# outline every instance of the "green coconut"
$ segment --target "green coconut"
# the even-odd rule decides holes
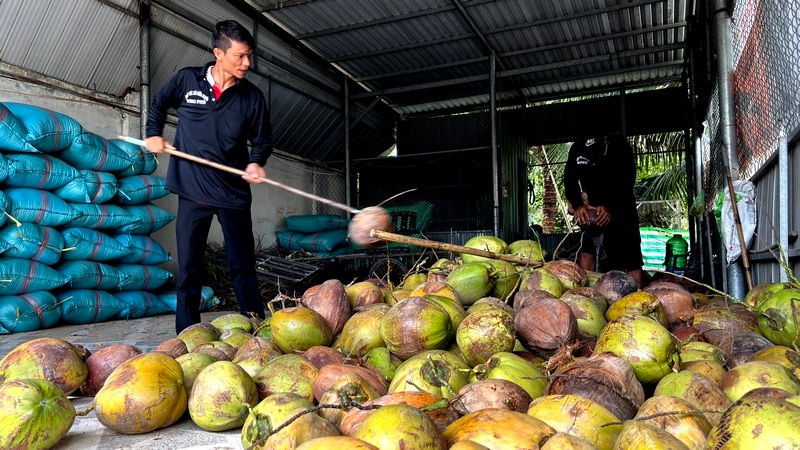
[[[502,379],[515,383],[524,389],[532,399],[537,398],[542,395],[547,385],[547,378],[544,374],[541,368],[532,362],[512,352],[497,352],[484,363],[474,367],[470,380],[495,379]]]
[[[246,332],[252,332],[253,328],[253,323],[251,319],[239,313],[230,313],[214,318],[210,323],[222,333],[230,329],[238,328]]]
[[[49,337],[42,337],[29,340],[20,344],[14,348],[0,360],[0,382],[18,379],[45,379],[54,383],[67,395],[73,393],[84,383],[88,376],[88,367],[85,362],[82,353],[72,344],[62,339]]]
[[[508,244],[508,254],[530,259],[532,261],[536,261],[540,262],[543,261],[546,255],[546,251],[541,246],[539,242],[532,240],[517,240]]]
[[[304,351],[316,345],[330,345],[333,337],[331,328],[326,320],[322,315],[310,308],[302,306],[281,309],[274,312],[270,320],[271,339],[280,349],[285,354],[292,353],[296,351]]]
[[[284,354],[273,359],[257,372],[253,378],[256,384],[260,398],[264,398],[277,392],[290,392],[301,396],[312,402],[315,400],[313,389],[313,382],[317,378],[320,369],[303,356],[296,354]]]
[[[686,445],[689,449],[704,449],[707,436],[712,427],[706,416],[687,400],[674,396],[660,395],[648,398],[641,406],[634,419],[662,429],[666,431]]]
[[[546,423],[557,431],[579,437],[591,443],[599,449],[608,449],[612,448],[620,432],[620,419],[600,404],[587,398],[576,395],[546,395],[535,399],[530,403],[527,414]]]
[[[377,347],[386,347],[380,332],[380,324],[383,317],[390,307],[385,304],[378,304],[369,306],[351,315],[344,325],[340,338],[340,351],[347,355],[360,356]]]
[[[447,275],[446,282],[449,285],[455,290],[464,305],[471,305],[477,300],[488,294],[494,287],[494,282],[490,277],[490,272],[488,267],[483,262],[469,262],[458,265]]]
[[[621,430],[613,449],[616,450],[637,449],[660,450],[689,450],[689,448],[678,439],[668,432],[662,429],[644,422],[633,420],[628,420],[623,423]]]
[[[533,270],[528,275],[524,276],[521,282],[519,290],[521,291],[528,290],[542,290],[550,293],[555,297],[560,297],[566,290],[564,286],[559,278],[543,268],[540,267]]]
[[[187,390],[190,391],[199,373],[206,367],[212,363],[218,361],[212,356],[204,353],[190,352],[179,356],[175,359],[180,365],[183,371],[184,377],[184,384]]]
[[[461,358],[450,352],[443,350],[428,350],[419,353],[406,360],[398,366],[395,374],[388,388],[389,393],[410,391],[417,392],[427,392],[445,398],[453,398],[459,390],[469,382],[469,375],[470,367]]]
[[[497,254],[508,254],[508,244],[502,239],[494,236],[486,235],[480,235],[469,239],[463,246],[466,247],[491,252]],[[491,259],[490,258],[464,253],[460,254],[462,262],[486,261]]]
[[[516,264],[503,260],[490,260],[489,263],[492,267],[491,277],[494,281],[493,287],[489,294],[494,297],[505,300],[511,297],[519,289],[521,276]]]
[[[401,405],[386,405],[379,408],[367,417],[356,430],[353,437],[369,443],[383,450],[405,449],[410,447],[422,449],[441,450],[446,450],[448,447],[442,433],[428,416],[415,406],[399,404]]]
[[[777,345],[793,347],[800,344],[800,330],[796,325],[800,319],[800,288],[787,288],[773,293],[760,301],[756,308],[760,313],[758,317],[758,327],[761,334]]]
[[[743,398],[736,402],[725,411],[719,423],[710,431],[705,448],[710,449],[791,449],[800,448],[800,407],[783,400],[771,397],[762,397],[754,396]]]
[[[800,394],[800,381],[794,376],[790,370],[778,363],[766,361],[748,361],[730,369],[722,378],[719,384],[720,389],[726,394],[731,401],[737,401],[748,392],[758,388],[774,388],[781,389],[795,395]]]
[[[258,403],[259,397],[256,385],[251,376],[235,363],[228,361],[218,361],[209,365],[198,374],[188,400],[188,410],[194,423],[205,430],[214,431],[223,431],[241,427],[246,419],[250,408]]]
[[[468,314],[460,324],[456,332],[456,341],[462,356],[467,363],[473,367],[486,361],[497,352],[509,352],[513,350],[516,339],[514,320],[507,312],[497,309],[485,309]]]
[[[676,351],[675,337],[660,323],[651,317],[640,315],[623,315],[608,323],[598,337],[595,347],[595,353],[609,352],[628,361],[632,366],[638,380],[644,384],[656,383],[666,375],[672,372],[672,368],[675,363]]]
[[[15,379],[0,383],[0,441],[0,448],[9,449],[51,449],[66,435],[73,424],[76,414],[75,408],[61,388],[52,381],[41,379]]]
[[[722,390],[709,378],[701,374],[690,371],[681,371],[668,374],[659,381],[654,390],[654,396],[665,395],[685,399],[703,413],[712,425],[719,423],[722,414],[732,403]]]
[[[389,350],[402,359],[407,359],[424,350],[439,349],[446,348],[450,343],[455,333],[449,313],[445,309],[429,298],[416,296],[407,298],[390,307],[381,320],[380,327],[380,334]]]

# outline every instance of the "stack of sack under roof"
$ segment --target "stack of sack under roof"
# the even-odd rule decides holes
[[[36,106],[17,103],[0,103],[0,256],[0,333],[23,332],[52,327],[60,323],[83,324],[172,313],[175,309],[173,273],[159,266],[173,259],[151,234],[167,225],[175,216],[151,202],[168,195],[163,178],[152,174],[159,164],[155,156],[139,147],[117,139],[107,139],[89,131],[68,115]],[[218,301],[210,287],[204,287],[202,309],[208,309]]]

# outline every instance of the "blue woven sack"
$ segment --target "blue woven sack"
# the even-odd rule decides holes
[[[0,296],[0,326],[13,333],[18,333],[34,331],[41,329],[48,329],[56,325],[61,319],[61,309],[54,294],[47,291],[38,291],[14,296]]]
[[[307,235],[305,234],[291,231],[285,230],[287,231],[278,231],[275,233],[276,235],[278,245],[281,249],[297,251],[303,250],[299,242],[302,239]]]
[[[115,266],[95,261],[83,260],[75,260],[71,261],[64,261],[54,268],[66,276],[66,281],[65,286],[76,289],[93,289],[111,291],[116,290],[129,283],[128,277],[119,271]]]
[[[133,162],[121,149],[104,138],[92,132],[85,131],[77,135],[69,147],[60,152],[60,157],[77,169],[93,170],[103,172],[121,172],[130,167]]]
[[[151,203],[139,205],[122,205],[121,207],[137,220],[128,224],[120,226],[116,231],[120,234],[126,233],[135,234],[148,234],[160,230],[176,218],[173,214]]]
[[[72,142],[83,130],[80,124],[74,119],[67,115],[37,106],[9,102],[5,104],[22,124],[26,130],[25,141],[40,152],[49,153],[65,149],[70,146]]]
[[[87,204],[73,203],[69,205],[81,214],[69,224],[76,227],[109,230],[114,229],[132,224],[138,221],[138,218],[128,213],[126,209],[118,205],[112,204]]]
[[[4,224],[8,221],[8,217],[12,212],[11,200],[4,191],[0,190],[0,225]]]
[[[158,241],[146,235],[120,234],[115,234],[113,237],[123,246],[131,251],[129,254],[124,256],[119,259],[119,263],[145,264],[150,265],[162,264],[172,260],[172,258]]]
[[[347,245],[347,235],[348,233],[346,229],[325,231],[304,236],[303,238],[299,239],[298,243],[304,250],[312,252],[330,252],[336,249]]]
[[[131,250],[127,248],[114,238],[104,233],[94,229],[79,227],[72,227],[61,230],[65,240],[64,252],[62,254],[62,259],[67,260],[89,260],[101,262],[115,260],[130,254]]]
[[[7,176],[5,181],[7,186],[36,188],[47,190],[52,190],[63,186],[78,177],[79,173],[76,169],[60,159],[50,155],[29,153],[29,154],[22,153],[20,154],[10,154],[6,156]]]
[[[134,291],[119,292],[112,294],[129,306],[124,309],[118,314],[117,318],[122,319],[133,319],[173,313],[171,309],[155,294],[147,291],[138,290]]]
[[[117,191],[117,180],[116,176],[108,172],[102,172],[86,169],[78,171],[75,178],[59,188],[52,190],[56,195],[69,202],[86,204],[90,203],[94,203],[98,204],[107,202],[115,198]]]
[[[0,103],[0,151],[23,152],[31,152],[35,153],[39,151],[27,141],[27,131],[22,121],[17,118],[5,104]]]
[[[32,260],[26,259],[4,257],[0,259],[0,295],[15,295],[39,291],[48,291],[62,287],[66,282],[66,277],[60,272],[47,265]]]
[[[0,182],[4,182],[8,175],[8,161],[6,157],[2,152],[2,144],[0,141]]]
[[[66,224],[78,217],[79,213],[66,202],[51,192],[39,189],[12,187],[5,190],[11,204],[10,215],[20,222],[30,222],[45,226],[58,227]]]
[[[170,193],[165,187],[165,178],[153,175],[133,175],[135,176],[122,177],[118,179],[118,190],[116,198],[118,203],[126,205],[137,205],[147,203],[164,197]]]
[[[121,149],[132,161],[132,165],[120,173],[121,176],[126,176],[143,174],[148,175],[154,173],[158,166],[157,155],[148,151],[137,145],[118,139],[110,139],[109,141]]]
[[[127,304],[110,293],[102,290],[78,289],[69,289],[56,294],[62,313],[62,321],[71,324],[80,324],[101,323],[115,318],[123,310],[127,307]]]
[[[158,266],[141,264],[128,264],[122,263],[115,266],[120,273],[127,279],[125,285],[120,285],[119,289],[124,291],[137,290],[147,290],[151,291],[159,289],[172,280],[173,274],[169,271]]]
[[[299,215],[287,216],[285,224],[287,230],[307,234],[311,234],[323,231],[342,229],[347,228],[349,221],[346,217],[334,215]]]
[[[0,230],[0,239],[7,247],[2,256],[29,259],[52,266],[60,260],[65,242],[64,238],[59,231],[54,228],[26,222],[18,224],[8,224]]]
[[[216,307],[220,304],[220,300],[218,296],[216,296],[213,290],[210,286],[203,286],[201,290],[200,311],[208,311]],[[172,312],[176,312],[177,306],[177,294],[174,290],[172,291],[164,292],[157,294],[162,301],[169,307]]]

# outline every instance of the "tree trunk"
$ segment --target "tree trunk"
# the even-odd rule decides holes
[[[542,213],[542,222],[541,224],[543,232],[547,234],[552,234],[556,232],[556,226],[558,210],[557,199],[557,190],[554,181],[554,175],[549,165],[545,165],[543,172]],[[539,151],[544,152],[545,148],[540,145]]]

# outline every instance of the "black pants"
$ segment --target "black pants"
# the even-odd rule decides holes
[[[254,314],[261,318],[265,317],[263,302],[258,286],[255,268],[254,242],[250,209],[222,208],[199,204],[183,198],[179,198],[176,226],[177,257],[178,267],[176,291],[177,297],[176,322],[176,334],[189,326],[201,322],[200,310],[201,292],[203,284],[206,279],[205,253],[209,231],[214,215],[216,215],[223,233],[226,258],[233,288],[239,304],[240,313],[247,315]]]

